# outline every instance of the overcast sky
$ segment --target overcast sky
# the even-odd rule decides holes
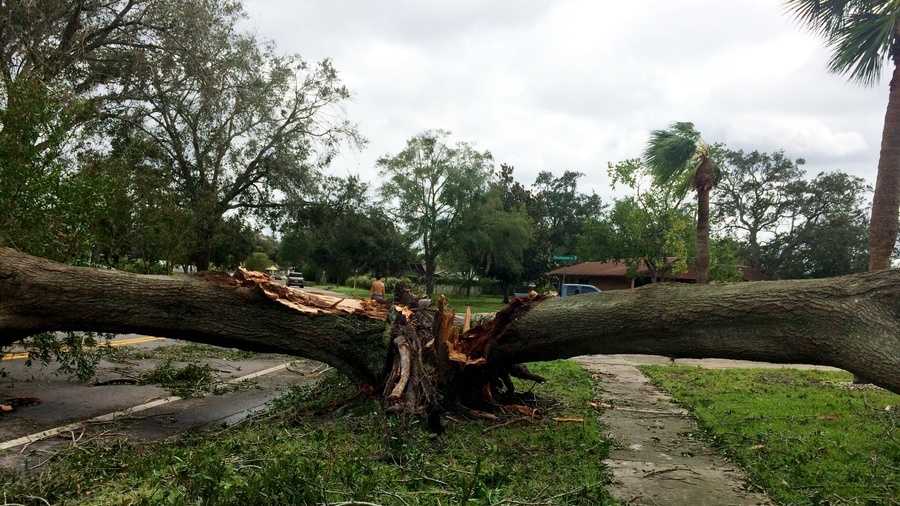
[[[496,161],[514,164],[518,178],[529,185],[540,170],[585,172],[584,187],[608,196],[607,162],[639,156],[651,130],[676,121],[694,121],[707,140],[745,149],[785,150],[789,156],[806,158],[808,171],[843,170],[874,181],[887,93],[887,79],[868,89],[825,71],[829,54],[818,37],[802,28],[784,11],[783,0],[649,0],[618,2],[592,0],[498,1],[245,0],[251,28],[261,37],[274,40],[282,52],[298,53],[310,60],[331,58],[354,95],[346,110],[370,144],[361,152],[346,152],[330,168],[335,175],[358,174],[373,182],[379,178],[373,162],[382,155],[399,151],[409,137],[431,127],[452,130],[454,137],[491,151]]]

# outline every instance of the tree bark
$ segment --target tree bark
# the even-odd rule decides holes
[[[713,163],[709,158],[704,156],[696,172],[694,179],[694,184],[697,195],[698,206],[697,211],[696,248],[695,268],[698,284],[704,284],[708,282],[709,274],[709,245],[710,213],[710,192],[714,182],[714,168]]]
[[[675,283],[650,285],[634,290],[609,291],[597,296],[546,300],[515,320],[492,348],[496,358],[515,363],[542,360],[559,355],[572,356],[591,354],[651,354],[679,358],[720,358],[771,362],[827,365],[845,369],[900,394],[900,271],[891,270],[842,277],[812,280],[746,282],[708,285],[703,287]]]
[[[889,268],[892,254],[898,231],[898,213],[900,213],[900,51],[900,37],[895,33],[893,56],[894,69],[889,88],[889,98],[884,123],[880,155],[869,230],[869,271],[875,271]]]
[[[434,294],[434,277],[436,269],[436,254],[430,251],[425,251],[425,271],[424,276],[426,295],[431,298]]]
[[[697,192],[698,196],[697,230],[696,233],[696,255],[695,266],[697,279],[697,283],[704,284],[708,282],[709,270],[709,202],[710,188],[699,188]]]
[[[71,267],[23,254],[8,248],[0,248],[0,347],[41,332],[65,330],[144,334],[239,348],[250,351],[282,353],[306,357],[331,364],[360,382],[373,384],[378,381],[388,349],[384,341],[386,309],[376,307],[372,302],[299,294],[296,300],[278,300],[258,284],[222,276],[177,277],[137,275],[116,271]]]
[[[758,240],[758,231],[752,228],[748,233],[748,240],[750,255],[750,260],[752,272],[754,277],[750,279],[761,279],[762,271],[762,256],[761,247]]]
[[[396,294],[392,308],[369,301],[321,297],[273,284],[264,274],[239,271],[234,277],[211,276],[195,279],[140,275],[67,266],[0,247],[0,346],[42,331],[75,330],[148,334],[258,351],[285,353],[327,362],[383,396],[386,404],[400,412],[426,414],[449,403],[489,402],[506,376],[521,371],[515,364],[591,354],[642,353],[687,358],[710,357],[828,365],[843,368],[900,394],[900,271],[885,271],[818,280],[782,281],[705,285],[657,284],[634,290],[608,291],[602,294],[550,299],[516,299],[493,319],[464,333],[452,324],[453,314],[442,301],[425,310],[408,291]]]

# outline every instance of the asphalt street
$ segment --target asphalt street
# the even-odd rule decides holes
[[[0,415],[0,467],[30,468],[40,464],[54,447],[78,444],[88,438],[112,435],[142,441],[159,440],[184,431],[208,429],[236,423],[266,408],[268,404],[292,386],[313,383],[325,365],[278,355],[257,354],[237,360],[217,358],[200,358],[190,361],[211,366],[219,384],[236,383],[224,393],[182,399],[158,385],[134,383],[134,378],[162,363],[158,358],[104,360],[99,364],[96,377],[85,383],[59,373],[58,364],[25,366],[24,355],[8,354],[0,364],[7,375],[0,380],[0,403],[9,402],[16,404],[14,411]],[[175,340],[133,335],[120,335],[112,343],[130,351],[151,351],[164,347],[185,345]],[[172,365],[179,366],[188,362],[176,361]]]

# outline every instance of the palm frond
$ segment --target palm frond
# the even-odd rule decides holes
[[[853,80],[859,81],[866,85],[874,84],[880,78],[885,59],[891,55],[891,50],[895,36],[895,28],[900,8],[900,0],[786,0],[786,7],[799,21],[824,37],[834,53],[828,66],[833,73],[847,74]]]
[[[850,79],[859,81],[866,85],[876,84],[881,75],[885,60],[890,56],[895,36],[895,28],[900,10],[896,6],[892,12],[876,13],[861,13],[852,15],[850,20],[835,34],[830,43],[834,53],[828,67],[832,72],[849,75]]]
[[[657,183],[666,184],[681,176],[687,171],[692,169],[691,162],[697,150],[701,138],[692,123],[682,122],[673,124],[667,129],[653,131],[644,154],[647,165]]]
[[[694,175],[691,171],[685,170],[672,178],[669,182],[669,187],[673,194],[677,197],[679,201],[685,198],[688,193],[693,189],[693,185]]]
[[[785,4],[788,11],[792,12],[797,20],[815,32],[829,37],[833,33],[843,27],[848,12],[854,8],[856,4],[865,3],[858,0],[787,0]]]

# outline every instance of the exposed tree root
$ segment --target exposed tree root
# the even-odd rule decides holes
[[[401,294],[398,298],[410,305],[394,307],[391,331],[394,352],[391,370],[385,379],[384,398],[388,411],[433,417],[436,412],[460,411],[469,416],[497,420],[496,413],[512,412],[518,415],[535,416],[536,410],[523,404],[527,397],[516,395],[511,376],[542,383],[545,379],[532,373],[523,365],[489,361],[490,347],[504,335],[506,326],[541,301],[542,297],[518,299],[498,313],[494,319],[484,322],[465,332],[463,327],[454,325],[455,314],[442,296],[434,305],[422,307],[413,298]]]

